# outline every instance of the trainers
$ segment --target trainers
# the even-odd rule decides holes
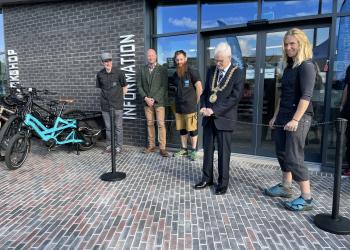
[[[341,174],[344,176],[346,176],[350,177],[350,169],[346,169],[348,170],[343,170],[345,171]]]
[[[302,197],[300,195],[300,197],[295,199],[292,201],[288,201],[283,203],[286,209],[293,211],[308,211],[313,209],[313,199],[306,200]]]
[[[190,160],[192,161],[196,161],[197,159],[197,151],[196,150],[192,150],[189,156]]]
[[[290,198],[293,196],[292,188],[287,188],[283,187],[281,183],[278,184],[272,187],[268,188],[267,187],[264,191],[265,195],[273,197],[277,197]]]
[[[116,147],[116,149],[115,149],[117,154],[121,153],[122,151],[121,147]]]
[[[188,155],[188,151],[185,149],[180,149],[179,151],[173,154],[174,157],[178,157],[187,156]]]

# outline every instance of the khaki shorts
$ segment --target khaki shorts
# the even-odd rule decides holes
[[[175,113],[176,126],[176,130],[180,130],[185,129],[188,131],[196,131],[197,129],[197,125],[198,119],[197,112],[193,113],[187,114],[183,114]]]

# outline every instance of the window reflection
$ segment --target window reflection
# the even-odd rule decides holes
[[[0,8],[0,95],[4,94],[5,93],[6,77],[6,73],[5,54],[4,35],[3,15],[1,9]]]
[[[336,52],[333,70],[334,70],[333,76],[333,80],[331,94],[331,113],[330,120],[332,121],[338,117],[339,117],[339,108],[344,87],[345,83],[344,79],[346,70],[350,63],[350,46],[349,42],[350,38],[350,16],[338,18],[337,22],[336,47]],[[329,128],[328,139],[327,162],[331,164],[334,163],[335,156],[336,136],[336,131],[333,125],[330,125]]]
[[[187,55],[187,62],[190,67],[194,68],[198,68],[197,59],[197,35],[193,34],[189,35],[184,35],[165,37],[157,38],[156,43],[157,45],[158,63],[168,68],[169,82],[176,69],[176,66],[173,60],[174,53],[178,50],[184,50]],[[166,117],[169,122],[166,123],[167,129],[167,145],[174,147],[180,147],[180,137],[178,133],[175,128],[174,114],[175,110],[175,102],[174,93],[169,92],[169,102],[167,106],[166,113]]]
[[[344,13],[345,12],[350,12],[350,1],[348,0],[338,0],[337,3],[337,8],[338,12]]]
[[[158,6],[156,10],[157,23],[157,27],[156,29],[158,34],[174,32],[179,32],[183,31],[196,30],[197,28],[197,5],[180,5],[178,6]]]
[[[310,0],[306,1],[302,0],[289,1],[271,0],[264,0],[262,6],[262,18],[271,20],[278,19],[297,17],[327,13],[331,12],[332,8],[332,0]]]
[[[227,25],[231,25],[247,23],[248,21],[256,19],[258,6],[257,1],[242,1],[244,2],[226,3],[204,3],[202,6],[202,20],[201,27],[203,28],[218,27]]]

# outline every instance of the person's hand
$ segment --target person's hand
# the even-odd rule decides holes
[[[206,107],[205,109],[204,107],[200,109],[199,113],[203,115],[204,117],[206,112]]]
[[[154,99],[153,98],[145,97],[145,99],[144,99],[146,103],[149,107],[152,107],[154,104]]]
[[[269,125],[270,129],[274,129],[275,128],[274,125],[276,118],[277,117],[273,117],[269,122]]]
[[[285,130],[293,132],[297,130],[298,126],[298,121],[294,120],[289,121],[284,127],[284,131]]]
[[[211,108],[207,108],[206,112],[207,116],[210,116],[215,113],[213,111]]]

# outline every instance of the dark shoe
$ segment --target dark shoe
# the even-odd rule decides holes
[[[207,187],[208,186],[214,185],[213,184],[213,182],[210,182],[202,181],[198,183],[194,186],[194,189],[203,189]]]
[[[164,149],[160,149],[160,155],[163,157],[169,157],[169,156],[168,152]]]
[[[227,187],[217,187],[215,191],[215,195],[222,195],[226,193],[227,191]]]
[[[144,152],[142,153],[146,154],[150,153],[155,152],[156,148],[154,147],[148,147],[142,151]]]

